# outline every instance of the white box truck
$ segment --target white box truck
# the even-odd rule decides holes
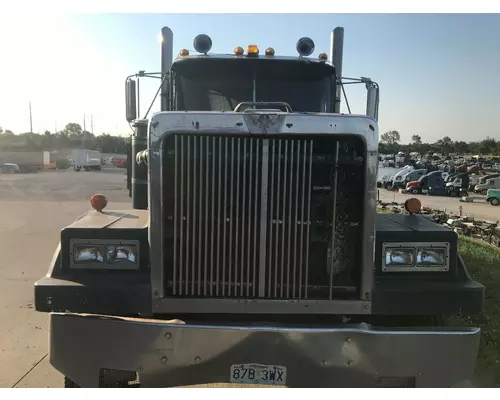
[[[85,149],[73,149],[71,158],[71,162],[75,171],[79,171],[83,168],[85,171],[96,170],[101,170],[101,152],[97,151]]]

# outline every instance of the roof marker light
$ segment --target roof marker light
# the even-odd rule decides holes
[[[185,49],[181,49],[179,53],[179,56],[189,56],[189,50]]]
[[[240,46],[236,46],[238,47],[235,47],[234,51],[234,55],[238,56],[242,56],[244,53],[244,49]]]
[[[259,54],[259,50],[257,45],[248,45],[247,52],[248,56],[258,56]]]
[[[274,56],[275,54],[275,50],[272,48],[267,48],[265,52],[265,55],[268,56]]]
[[[320,61],[327,61],[328,59],[328,55],[325,53],[320,53],[318,57]]]

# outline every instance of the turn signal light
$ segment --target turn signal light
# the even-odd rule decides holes
[[[421,202],[416,198],[409,198],[411,199],[406,200],[404,204],[404,206],[405,208],[408,213],[413,214],[420,213],[421,209]]]
[[[108,200],[107,199],[104,195],[99,194],[95,194],[91,197],[90,201],[91,205],[96,211],[101,212],[107,205]]]
[[[179,56],[189,56],[189,50],[185,49],[181,49],[179,53]]]

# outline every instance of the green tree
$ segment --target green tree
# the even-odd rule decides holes
[[[436,150],[443,154],[448,154],[453,152],[454,151],[453,146],[453,142],[450,137],[446,136],[436,142],[435,144]]]
[[[419,145],[422,144],[421,136],[417,135],[412,135],[412,141],[415,145]]]
[[[400,135],[398,131],[394,130],[386,132],[385,133],[381,135],[381,141],[391,145],[397,144],[400,140]]]
[[[68,123],[65,127],[63,131],[69,136],[72,135],[76,135],[78,136],[82,134],[82,129],[80,124],[76,123]]]
[[[480,142],[479,147],[479,151],[483,154],[494,154],[498,153],[499,147],[499,142],[497,142],[494,138],[488,137],[486,139]]]
[[[466,142],[462,141],[457,141],[454,143],[454,147],[456,152],[462,154],[470,153],[469,146]]]

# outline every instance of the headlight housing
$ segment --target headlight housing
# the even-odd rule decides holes
[[[434,242],[430,243],[392,243],[388,242],[383,244],[382,255],[382,271],[387,272],[444,272],[449,271],[449,242],[438,243]]]
[[[91,239],[87,240],[81,239],[72,239],[70,242],[71,249],[70,268],[75,269],[126,270],[138,270],[140,265],[139,262],[139,242],[134,240],[121,240]]]
[[[104,263],[104,246],[95,245],[95,246],[82,244],[78,244],[73,247],[73,261],[79,264],[100,263]]]

